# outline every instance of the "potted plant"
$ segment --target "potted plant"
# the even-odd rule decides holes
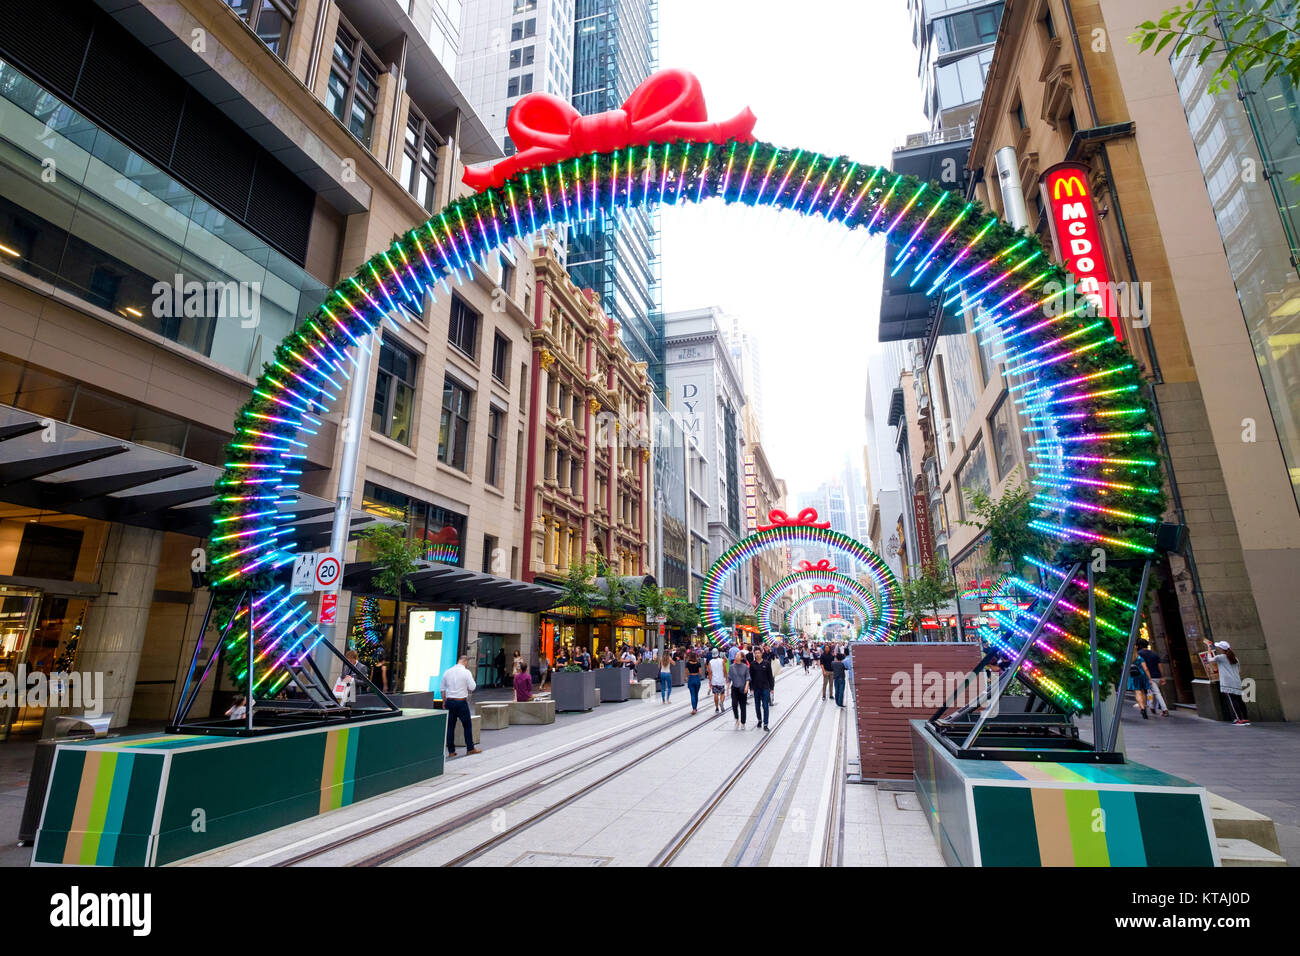
[[[571,663],[554,672],[551,679],[551,695],[555,703],[557,711],[588,711],[596,707],[596,679],[597,671],[584,671],[579,665]]]

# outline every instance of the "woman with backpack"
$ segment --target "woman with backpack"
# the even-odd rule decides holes
[[[1128,688],[1134,692],[1136,701],[1135,705],[1144,719],[1148,719],[1147,706],[1147,695],[1151,687],[1150,675],[1144,660],[1135,653],[1129,665]]]

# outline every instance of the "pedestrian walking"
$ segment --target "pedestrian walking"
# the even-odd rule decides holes
[[[809,648],[805,645],[801,650],[801,658],[805,674],[809,673],[811,662],[811,653]]]
[[[833,690],[833,672],[832,668],[834,657],[828,645],[824,645],[819,660],[822,671],[822,684],[821,693],[823,701],[827,700]]]
[[[1242,683],[1240,673],[1240,663],[1227,640],[1212,643],[1207,639],[1204,643],[1218,666],[1220,691],[1225,701],[1227,713],[1231,716],[1235,725],[1242,726],[1250,724],[1242,695]]]
[[[765,731],[769,729],[771,694],[774,684],[774,676],[770,661],[765,656],[761,648],[754,646],[754,661],[750,668],[750,685],[754,695],[754,706],[756,725]]]
[[[835,701],[838,707],[844,707],[844,692],[846,680],[845,654],[841,651],[836,654],[832,664],[832,672]]]
[[[1134,692],[1136,702],[1135,706],[1140,712],[1144,719],[1148,719],[1147,706],[1147,695],[1151,687],[1150,676],[1145,661],[1136,653],[1130,662],[1128,678],[1128,689]]]
[[[731,689],[733,716],[736,722],[735,727],[743,729],[746,723],[746,714],[749,686],[750,668],[742,656],[738,656],[731,664],[729,674]]]
[[[1150,643],[1145,639],[1140,639],[1137,643],[1138,649],[1138,656],[1145,662],[1151,683],[1150,692],[1151,710],[1154,715],[1168,717],[1170,713],[1162,693],[1161,688],[1165,681],[1160,669],[1161,661],[1159,654],[1150,648]]]
[[[545,689],[549,687],[550,665],[544,653],[539,656],[538,670],[539,674],[539,685],[540,689]]]
[[[496,673],[496,684],[499,688],[505,686],[505,666],[506,662],[505,653],[503,648],[498,648],[493,660]]]
[[[448,713],[446,744],[449,758],[457,757],[455,738],[455,722],[459,721],[464,733],[468,755],[477,754],[482,752],[474,743],[472,724],[469,703],[469,696],[476,688],[476,683],[467,666],[469,655],[461,655],[456,664],[443,675],[441,685],[444,706]]]
[[[672,685],[672,677],[671,673],[672,657],[665,651],[660,658],[660,662],[659,683],[662,703],[667,704],[670,698]]]
[[[713,655],[708,662],[708,673],[711,691],[714,699],[716,713],[722,713],[727,683],[727,665],[725,659],[720,655]]]
[[[698,707],[699,690],[703,679],[703,666],[696,651],[693,649],[688,652],[685,665],[687,684],[691,699],[691,712],[693,716],[697,711]]]

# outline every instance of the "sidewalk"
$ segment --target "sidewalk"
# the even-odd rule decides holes
[[[1190,712],[1175,709],[1169,718],[1143,719],[1130,701],[1124,707],[1121,724],[1126,754],[1132,760],[1198,783],[1227,799],[1269,816],[1275,823],[1281,852],[1291,866],[1300,866],[1300,722],[1256,723],[1246,727],[1204,719]]]

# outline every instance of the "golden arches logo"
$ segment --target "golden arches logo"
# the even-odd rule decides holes
[[[1073,198],[1077,189],[1079,197],[1088,196],[1086,184],[1083,178],[1077,174],[1059,177],[1053,184],[1053,200],[1060,200],[1063,190],[1066,198]]]

